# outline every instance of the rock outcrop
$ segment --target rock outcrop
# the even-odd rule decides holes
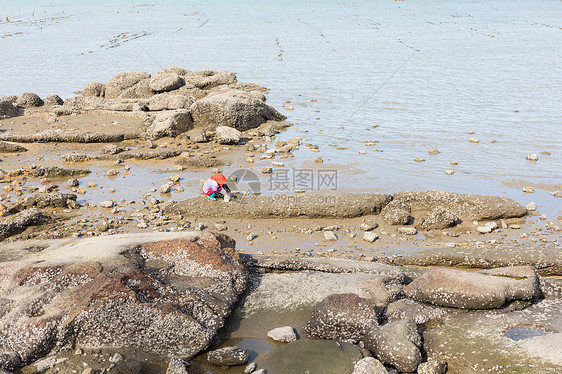
[[[40,210],[36,208],[30,208],[17,213],[12,216],[0,219],[0,240],[4,239],[10,236],[19,234],[26,230],[28,227],[40,224],[48,221],[51,219]]]
[[[233,240],[224,235],[216,234],[179,233],[175,234],[136,234],[99,238],[33,242],[42,249],[32,254],[27,250],[33,243],[12,243],[8,252],[14,260],[0,263],[0,298],[2,305],[0,316],[0,362],[3,368],[9,369],[30,363],[49,353],[76,346],[87,348],[102,347],[129,347],[141,349],[149,353],[190,358],[207,347],[218,329],[222,327],[234,304],[247,285],[247,270],[238,262]]]
[[[287,118],[273,108],[269,106],[252,94],[243,91],[235,90],[227,90],[224,92],[220,91],[209,95],[202,99],[195,102],[191,107],[191,111],[194,121],[195,126],[202,127],[216,128],[218,126],[228,126],[243,131],[257,127],[268,120],[280,121]]]
[[[28,92],[26,92],[19,96],[15,103],[16,106],[22,108],[28,108],[39,107],[44,105],[44,101],[36,94]]]

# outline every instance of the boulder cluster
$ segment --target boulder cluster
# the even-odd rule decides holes
[[[267,121],[281,121],[287,118],[265,103],[265,87],[255,84],[238,82],[235,74],[227,71],[218,72],[209,70],[195,72],[175,67],[170,67],[152,76],[147,72],[127,71],[118,73],[105,84],[97,82],[88,83],[79,96],[70,98],[63,102],[57,95],[51,95],[43,100],[34,93],[25,93],[19,96],[6,96],[0,98],[0,120],[24,114],[26,109],[42,107],[57,116],[88,112],[128,112],[143,117],[147,137],[154,139],[166,136],[176,136],[195,127],[211,130],[221,127],[233,128],[238,131],[244,131],[255,128]],[[230,144],[228,139],[225,144]]]

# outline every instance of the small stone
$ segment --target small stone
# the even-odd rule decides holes
[[[530,154],[526,156],[526,159],[530,161],[538,161],[538,157],[537,154]]]
[[[246,366],[246,368],[244,370],[244,374],[250,374],[254,372],[257,367],[257,364],[254,362]]]
[[[250,354],[243,349],[235,346],[231,346],[218,349],[207,353],[207,359],[210,364],[217,366],[230,366],[241,365],[245,364],[249,360]]]
[[[279,327],[269,331],[267,334],[268,337],[276,341],[281,342],[287,343],[289,342],[296,341],[297,340],[297,336],[294,330],[291,326],[286,326],[282,327]]]
[[[469,140],[469,142],[474,143],[479,143],[479,139],[478,139],[474,137],[470,137]]]
[[[353,374],[387,374],[388,372],[384,366],[380,361],[373,357],[365,357],[357,362],[354,367]]]
[[[94,374],[94,370],[91,368],[87,368],[81,373],[84,374]]]
[[[262,168],[261,172],[264,174],[271,174],[273,172],[273,168],[271,167],[266,167]]]
[[[448,367],[448,365],[446,361],[435,361],[431,360],[420,364],[417,370],[417,374],[443,374],[447,373]]]
[[[522,190],[525,193],[534,193],[535,191],[533,187],[523,187]]]
[[[486,226],[478,226],[477,229],[478,232],[482,234],[490,233],[493,230],[490,227]]]
[[[436,149],[430,149],[429,152],[429,154],[439,154],[439,151]]]
[[[449,164],[454,165],[458,165],[459,162],[456,160],[454,160]]]
[[[398,230],[400,234],[407,235],[416,235],[417,233],[417,232],[416,228],[412,227],[400,227]]]
[[[373,243],[371,242],[373,242],[379,238],[379,235],[370,231],[366,231],[368,232],[364,232],[362,239],[365,241]]]
[[[252,241],[258,237],[259,236],[255,233],[252,233],[248,234],[246,238],[248,241]]]
[[[107,176],[114,176],[118,175],[118,172],[114,169],[109,169],[107,172]]]
[[[413,160],[416,162],[424,162],[425,160],[424,158],[418,157]]]
[[[272,166],[277,167],[284,167],[284,164],[285,163],[276,161],[272,163]]]
[[[538,218],[541,220],[546,220],[547,218],[547,216],[543,214],[544,215],[542,215]]]
[[[82,355],[84,352],[82,348],[79,348],[75,350],[74,354],[77,355]]]
[[[108,201],[103,201],[98,205],[102,208],[112,208],[115,204],[115,202],[111,200],[106,200]]]
[[[360,225],[360,229],[363,231],[370,231],[377,228],[378,226],[378,224],[373,222],[374,223],[369,223],[365,222]]]
[[[508,226],[505,220],[501,219],[500,220],[500,224],[502,229],[507,229],[508,227]]]
[[[67,181],[67,185],[70,187],[76,187],[80,184],[79,183],[78,179],[71,179]]]
[[[361,150],[357,152],[360,154],[366,154],[366,151],[365,150]]]
[[[528,211],[535,211],[536,209],[537,208],[535,203],[533,202],[531,202],[525,206]]]
[[[448,169],[446,171],[445,169],[445,173],[448,175],[450,175],[454,174],[454,170]]]
[[[520,225],[514,224],[513,224],[509,226],[510,229],[514,229],[516,230],[521,228]]]
[[[255,371],[254,370],[253,374],[266,374],[266,370],[264,369],[259,369]]]
[[[169,177],[169,179],[170,181],[175,183],[179,182],[181,178],[180,175],[176,174],[175,174]]]
[[[110,227],[108,223],[106,222],[102,222],[96,225],[98,231],[102,232],[106,232],[108,231]]]
[[[124,358],[121,354],[117,353],[116,353],[111,357],[110,356],[109,361],[113,363],[117,363],[125,359]]]
[[[199,222],[201,223],[198,223],[195,229],[197,231],[203,231],[206,227],[203,223]]]
[[[332,231],[324,231],[324,237],[326,241],[337,241],[338,239],[334,232]]]
[[[562,197],[562,191],[555,191],[551,193],[552,196],[557,197]]]
[[[317,163],[323,163],[323,159],[320,157],[318,157],[314,159],[314,162]]]
[[[160,188],[160,192],[163,193],[170,193],[172,188],[172,185],[168,183],[163,185]]]
[[[226,225],[222,224],[215,224],[215,229],[218,231],[226,231],[228,229]]]
[[[178,357],[172,357],[170,360],[166,373],[167,374],[188,374],[186,367],[190,365],[189,364]]]

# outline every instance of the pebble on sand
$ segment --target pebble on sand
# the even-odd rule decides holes
[[[469,142],[474,143],[479,143],[479,139],[478,139],[474,137],[470,137],[469,140]]]
[[[288,343],[289,342],[295,341],[297,340],[297,336],[294,330],[291,326],[285,326],[283,327],[279,327],[269,331],[267,334],[268,337],[276,341]]]
[[[426,160],[420,157],[418,157],[413,160],[416,162],[423,162]]]
[[[363,233],[363,238],[361,238],[365,241],[370,242],[372,243],[380,237],[378,234],[368,231]]]
[[[436,149],[429,149],[429,154],[437,154],[440,152]]]
[[[538,157],[537,154],[530,154],[526,156],[526,159],[530,161],[538,161]]]
[[[446,169],[448,170],[445,170],[445,172],[447,175],[451,175],[454,174],[454,170],[450,169]]]

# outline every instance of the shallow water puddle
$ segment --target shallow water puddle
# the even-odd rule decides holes
[[[505,335],[510,339],[516,341],[524,340],[535,337],[540,336],[547,335],[548,332],[536,327],[528,326],[516,326],[518,327],[513,327],[505,331]]]

